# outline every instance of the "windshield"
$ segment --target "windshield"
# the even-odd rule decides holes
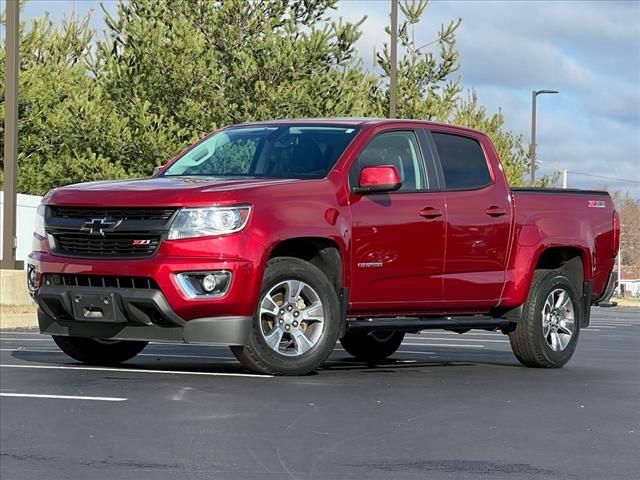
[[[297,125],[272,125],[256,127],[234,127],[222,130],[201,142],[173,163],[165,172],[164,176],[243,176],[277,178],[313,179],[326,176],[337,160],[357,133],[357,127]]]

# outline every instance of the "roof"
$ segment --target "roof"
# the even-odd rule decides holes
[[[420,123],[426,126],[440,126],[451,127],[476,133],[482,133],[480,131],[466,127],[450,124],[442,123],[419,119],[398,119],[367,117],[325,117],[321,118],[305,118],[279,119],[249,122],[232,125],[230,126],[259,126],[279,124],[325,124],[354,126],[369,125],[374,126],[387,123]]]

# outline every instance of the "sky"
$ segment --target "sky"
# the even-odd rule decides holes
[[[640,198],[640,1],[547,0],[519,1],[452,0],[431,0],[415,32],[418,46],[436,39],[441,24],[460,17],[463,22],[457,33],[457,47],[460,53],[460,74],[464,88],[476,88],[480,102],[491,112],[501,109],[505,118],[505,127],[523,136],[528,146],[531,126],[531,90],[556,89],[560,94],[539,96],[537,106],[537,157],[540,162],[539,175],[567,169],[569,186],[579,188],[607,188],[611,190],[628,190],[636,198]],[[385,39],[384,28],[389,22],[390,0],[341,0],[332,16],[354,21],[368,16],[361,28],[363,34],[357,46],[366,67],[371,67],[373,48],[381,49]],[[47,10],[57,22],[74,9],[80,14],[93,10],[92,25],[99,30],[104,26],[100,2],[91,0],[28,0],[22,16],[26,20],[40,16]],[[105,9],[116,12],[116,1],[105,1]]]

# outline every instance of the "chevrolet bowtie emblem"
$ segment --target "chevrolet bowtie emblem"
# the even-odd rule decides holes
[[[122,222],[122,220],[116,220],[108,218],[103,218],[99,219],[92,219],[84,223],[82,229],[81,227],[81,232],[87,233],[90,235],[99,235],[103,236],[107,233],[113,232]]]

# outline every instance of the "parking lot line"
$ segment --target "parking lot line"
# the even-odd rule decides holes
[[[102,401],[111,402],[118,402],[127,401],[127,398],[117,397],[100,397],[82,396],[60,395],[38,394],[8,393],[10,392],[0,392],[0,397],[32,398],[51,399],[74,400]]]
[[[210,376],[233,377],[272,378],[272,375],[265,375],[245,373],[213,372],[200,372],[180,371],[164,370],[142,369],[134,369],[107,367],[64,366],[44,365],[0,364],[0,368],[14,368],[37,369],[64,370],[98,371],[117,372],[144,373],[160,374],[179,375]]]
[[[224,360],[237,360],[233,357],[212,356],[200,355],[169,354],[162,353],[141,353],[136,356],[161,357],[190,358]],[[30,349],[19,347],[17,348],[0,348],[0,351],[17,352],[17,351],[31,353],[48,353],[63,354],[62,351],[55,349]]]
[[[15,341],[20,342],[28,341],[33,342],[52,342],[52,338],[15,338],[0,336],[0,341],[3,342]]]
[[[424,346],[447,347],[458,347],[467,348],[465,347],[472,348],[484,348],[484,345],[468,344],[469,345],[461,344],[450,344],[428,343],[404,343],[403,341],[402,345],[407,346]]]
[[[435,352],[423,351],[402,350],[398,350],[397,353],[413,354],[430,355],[435,355]]]
[[[503,343],[508,343],[508,340],[488,339],[483,339],[461,338],[459,342],[480,342]],[[423,337],[422,339],[429,341],[451,341],[451,338],[431,337]],[[418,338],[414,340],[419,340]]]

